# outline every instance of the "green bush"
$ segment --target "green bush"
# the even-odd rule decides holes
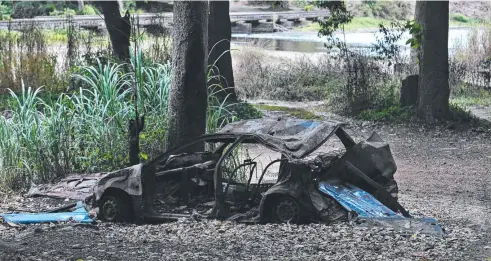
[[[461,14],[454,14],[453,16],[452,14],[452,19],[457,22],[466,23],[467,23],[471,20],[466,16]]]
[[[78,11],[77,12],[78,15],[96,15],[98,13],[96,9],[91,5],[86,5],[88,4],[84,5],[83,9]]]
[[[407,121],[411,117],[415,115],[415,114],[412,108],[402,108],[397,105],[392,106],[380,109],[369,109],[361,111],[358,117],[364,120],[373,121],[380,121],[399,122],[403,122]]]
[[[10,19],[10,16],[12,12],[12,5],[0,4],[0,20],[6,20]]]
[[[62,9],[64,10],[56,10],[56,9],[48,13],[51,16],[62,16],[66,17],[68,16],[72,16],[76,15],[76,11],[72,9],[66,8]]]
[[[314,9],[314,5],[305,5],[304,7],[304,11],[310,12],[311,11]]]

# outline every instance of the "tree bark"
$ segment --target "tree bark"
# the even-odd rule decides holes
[[[447,116],[449,109],[449,86],[448,41],[449,19],[449,1],[425,1],[417,4],[420,9],[415,11],[422,14],[422,23],[423,31],[419,66],[419,108],[422,115],[427,118],[442,118]]]
[[[128,12],[122,17],[120,13],[120,4],[116,1],[99,1],[99,4],[102,10],[104,16],[105,24],[109,34],[114,54],[119,60],[124,61],[128,61],[130,56],[129,53],[130,41],[131,27],[130,20],[130,16]]]
[[[78,10],[83,10],[84,8],[84,4],[85,6],[84,1],[85,0],[77,0],[78,8]]]
[[[423,27],[423,35],[421,45],[421,50],[419,64],[419,101],[418,105],[421,113],[425,118],[443,118],[447,116],[449,107],[448,102],[450,92],[448,82],[448,31],[449,5],[448,1],[425,1],[417,4],[420,9],[415,12],[421,15],[421,24]]]
[[[230,1],[209,1],[209,7],[210,11],[208,29],[208,46],[209,50],[208,65],[208,70],[212,70],[213,79],[209,80],[209,86],[213,85],[212,89],[218,91],[216,87],[224,89],[216,94],[220,101],[227,99],[227,101],[236,101],[237,97],[234,86],[234,80],[232,64],[232,60],[230,52],[231,30],[231,24],[229,12]]]
[[[421,50],[421,46],[417,48],[411,48],[410,55],[411,61],[411,73],[418,73],[419,71],[419,58]],[[425,2],[423,1],[416,1],[415,8],[415,15],[414,19],[415,23],[422,25],[423,21],[424,9]]]
[[[272,5],[272,9],[277,10],[289,10],[290,5],[288,0],[282,0],[278,1],[273,1]]]
[[[205,70],[206,70],[207,37],[208,21],[208,2],[202,1],[175,1],[173,9],[173,22],[172,77],[169,98],[169,106],[168,111],[169,123],[167,137],[167,148],[169,149],[188,141],[205,133],[206,127],[207,95]],[[205,148],[203,144],[199,144],[188,149],[187,152],[201,151]]]

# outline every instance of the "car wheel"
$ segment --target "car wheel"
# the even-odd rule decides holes
[[[124,203],[122,199],[116,196],[109,195],[103,197],[100,202],[100,211],[99,209],[101,219],[106,221],[115,222],[127,222],[131,220],[131,213],[128,205]]]
[[[283,196],[278,198],[273,205],[272,210],[272,218],[273,222],[278,223],[298,223],[300,219],[300,209],[298,204],[294,198],[287,196]]]

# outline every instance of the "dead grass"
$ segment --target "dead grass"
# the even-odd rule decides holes
[[[334,69],[335,65],[333,61],[329,59],[327,55],[316,56],[314,57],[303,54],[298,54],[290,53],[289,57],[270,55],[267,50],[262,50],[254,48],[244,48],[234,53],[234,75],[238,94],[242,98],[253,99],[260,98],[267,99],[290,100],[298,101],[307,100],[321,100],[327,97],[329,90],[328,86],[332,86],[339,85],[339,80]]]
[[[234,71],[237,91],[241,98],[250,99],[265,99],[291,101],[312,101],[327,100],[332,109],[355,114],[362,110],[382,106],[391,106],[397,103],[399,92],[400,75],[390,75],[385,65],[363,53],[350,55],[349,60],[333,57],[326,53],[312,54],[305,54],[260,50],[252,48],[245,48],[234,54]]]

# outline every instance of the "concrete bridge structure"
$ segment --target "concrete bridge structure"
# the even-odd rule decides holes
[[[330,12],[326,11],[312,11],[306,12],[302,11],[268,12],[231,12],[230,17],[232,24],[232,33],[238,33],[272,32],[284,30],[291,27],[296,23],[300,23],[304,21],[315,21],[328,16]],[[59,17],[39,16],[31,19],[13,19],[9,21],[0,21],[0,29],[22,30],[26,25],[33,24],[38,28],[49,29],[58,29],[65,28],[70,21],[65,17]],[[161,13],[159,14],[136,14],[135,18],[140,27],[148,27],[158,25],[165,27],[172,27],[173,13]],[[77,15],[71,19],[75,25],[85,29],[105,29],[105,23],[102,15]]]

